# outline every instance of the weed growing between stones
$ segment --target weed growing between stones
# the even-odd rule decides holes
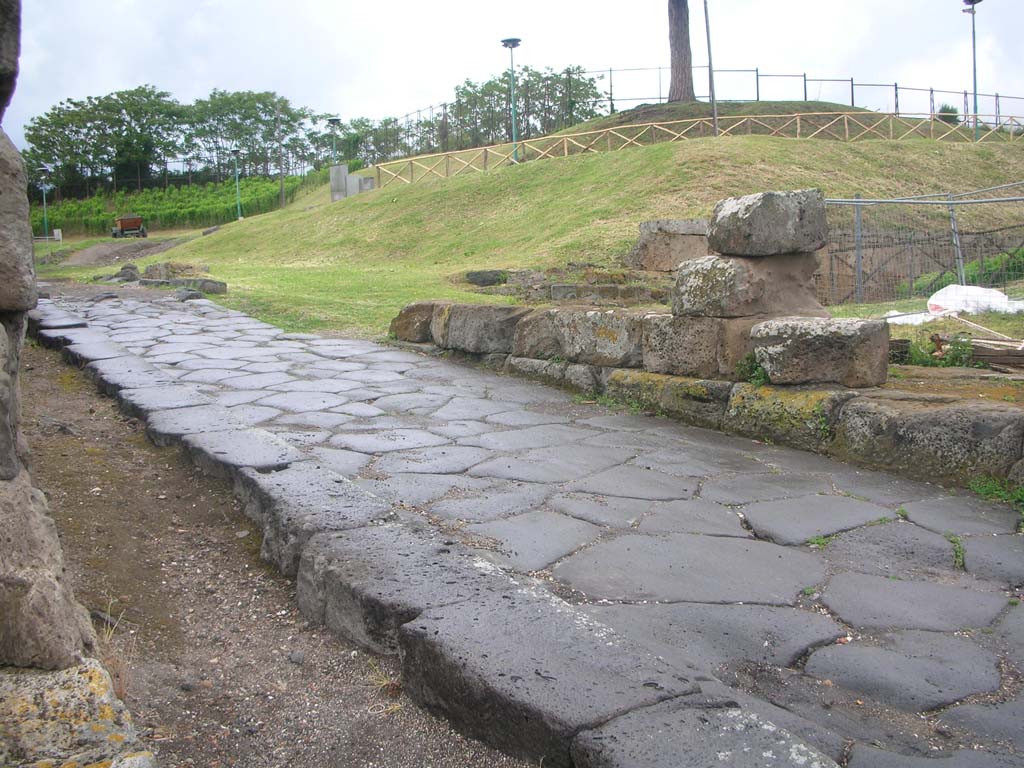
[[[971,480],[968,486],[971,491],[984,499],[1004,502],[1012,505],[1021,515],[1021,520],[1018,526],[1019,530],[1024,531],[1024,485],[1013,487],[1007,480],[988,476],[983,476]]]
[[[829,545],[835,538],[835,535],[829,535],[827,536],[817,536],[809,538],[806,542],[807,546],[823,549]]]
[[[753,353],[749,353],[736,364],[736,372],[737,376],[740,380],[749,382],[755,386],[766,386],[769,382],[769,377],[767,371],[757,361]]]
[[[954,568],[958,570],[965,570],[965,549],[961,538],[954,534],[946,534],[946,539],[952,544],[953,550],[953,560]]]
[[[908,520],[908,513],[904,507],[900,506],[894,511],[897,517],[902,520]]]

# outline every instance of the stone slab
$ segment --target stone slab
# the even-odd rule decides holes
[[[601,526],[626,529],[636,526],[653,507],[654,503],[648,500],[619,498],[590,494],[568,493],[555,496],[548,500],[548,507],[558,512]]]
[[[481,447],[491,450],[510,451],[519,451],[528,449],[570,444],[595,435],[595,431],[559,424],[491,432],[487,434],[459,438],[459,444]],[[438,418],[438,412],[433,415]],[[458,418],[472,418],[463,416]]]
[[[501,478],[526,482],[563,483],[576,478],[615,467],[633,457],[634,450],[578,445],[567,451],[564,447],[542,448],[526,451],[515,455],[498,457],[477,465],[470,470],[470,475]]]
[[[967,729],[972,732],[992,739],[996,739],[1012,743],[1017,750],[1024,750],[1024,696],[1018,695],[1017,697],[997,704],[970,704],[953,707],[944,711],[941,716],[944,722]]]
[[[120,390],[116,396],[121,410],[131,417],[145,418],[147,414],[153,411],[191,407],[211,404],[211,399],[193,386],[171,384],[173,385]]]
[[[283,469],[293,462],[303,460],[303,454],[271,433],[257,429],[246,429],[235,431],[222,431],[184,435],[182,442],[191,457],[204,472],[215,477],[233,478],[238,471],[246,467],[264,471],[274,471]]]
[[[626,465],[612,468],[575,481],[566,486],[568,491],[629,498],[647,499],[654,501],[669,501],[689,498],[697,488],[697,483],[690,479],[677,477],[631,465]]]
[[[752,534],[745,529],[735,510],[701,499],[656,503],[650,509],[650,513],[640,522],[639,529],[642,533],[654,534],[663,533],[686,533],[749,538]]]
[[[901,754],[883,750],[860,743],[853,745],[847,768],[1019,768],[1021,762],[1016,758],[967,749],[958,750],[927,757]]]
[[[435,502],[430,507],[430,513],[447,519],[473,521],[489,521],[534,510],[544,505],[546,498],[553,492],[552,488],[544,484],[511,482],[496,484],[491,480],[466,477],[460,481],[464,483],[473,482],[477,484],[474,493],[460,493],[454,497]]]
[[[701,498],[723,504],[738,505],[765,500],[794,498],[807,495],[829,493],[832,487],[827,479],[820,475],[807,474],[779,473],[758,475],[747,474],[731,477],[714,478],[704,483],[701,488]]]
[[[1024,535],[1014,533],[1013,535],[964,537],[963,544],[965,550],[964,559],[964,567],[971,574],[1007,585],[1013,588],[1018,588],[1024,585]]]
[[[778,192],[773,191],[726,199],[717,203],[708,226],[709,248],[719,253],[741,256],[763,256],[817,251],[826,244],[828,229],[824,200],[820,189]]]
[[[454,474],[461,473],[492,457],[493,453],[484,449],[465,446],[443,445],[438,447],[422,448],[390,453],[380,458],[374,466],[378,472],[393,473]]]
[[[87,376],[96,381],[98,389],[104,394],[111,396],[121,389],[131,389],[172,384],[174,379],[141,358],[133,356],[111,358],[90,363],[83,369]]]
[[[546,510],[538,510],[496,521],[468,526],[464,529],[471,534],[493,540],[497,543],[497,548],[489,556],[500,564],[522,572],[531,572],[543,569],[570,553],[595,540],[600,534],[600,528],[587,522]]]
[[[913,580],[940,579],[950,581],[962,574],[955,570],[953,546],[945,537],[905,521],[898,521],[884,525],[869,526],[839,534],[829,541],[821,553],[835,571],[852,571],[879,576]]]
[[[229,410],[217,405],[203,405],[182,408],[150,412],[147,418],[147,435],[157,446],[169,446],[178,441],[183,435],[215,431],[244,429],[243,425],[233,418]]]
[[[753,503],[744,507],[743,512],[748,522],[759,537],[781,544],[792,545],[803,543],[814,537],[826,536],[861,526],[893,515],[892,511],[875,504],[844,496],[828,495],[808,495],[797,498]]]
[[[121,345],[106,341],[88,342],[71,344],[63,348],[62,353],[64,359],[73,364],[82,367],[94,361],[99,361],[127,356],[129,352]]]
[[[635,535],[626,535],[598,543],[564,560],[554,568],[554,576],[593,599],[624,601],[653,600],[668,602],[734,603],[739,602],[772,605],[793,605],[802,588],[822,582],[825,574],[823,564],[814,556],[769,543],[735,538],[677,534],[658,537]]]
[[[423,430],[413,429],[393,429],[384,431],[360,433],[344,433],[336,435],[331,440],[331,446],[368,454],[374,454],[445,445],[449,443],[448,439]]]
[[[912,522],[936,533],[958,535],[1005,534],[1014,533],[1020,523],[1020,514],[1008,505],[984,501],[965,494],[957,496],[949,496],[904,504],[903,509]]]

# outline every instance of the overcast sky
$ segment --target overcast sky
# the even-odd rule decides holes
[[[451,99],[453,87],[465,79],[484,80],[508,67],[508,53],[498,41],[511,36],[523,38],[515,62],[537,68],[577,65],[594,70],[667,67],[669,57],[666,0],[621,3],[524,0],[503,3],[474,0],[390,0],[386,2],[327,0],[23,0],[21,71],[15,96],[4,118],[4,130],[22,147],[24,124],[58,102],[152,83],[184,103],[208,95],[212,89],[276,91],[296,105],[339,114],[342,118],[398,116]],[[806,73],[810,76],[961,91],[971,88],[971,24],[960,0],[709,0],[715,69],[759,68],[763,74]],[[977,12],[979,91],[1024,96],[1024,71],[1020,58],[1020,41],[1024,28],[1024,0],[984,0]],[[629,98],[656,99],[659,91],[657,72],[613,75],[617,106],[630,107]],[[707,63],[702,1],[691,0],[691,32],[694,64]],[[752,75],[719,75],[718,98],[754,98]],[[765,80],[761,98],[802,98],[802,80]],[[892,89],[862,89],[858,105],[892,110]],[[809,97],[840,102],[849,98],[849,85],[811,84]],[[928,111],[927,93],[917,102],[901,93],[901,111]],[[1002,101],[1002,114],[1024,115],[1024,98]],[[963,95],[936,97],[961,109]],[[981,100],[980,112],[992,112],[993,100]],[[668,92],[667,72],[660,89]]]

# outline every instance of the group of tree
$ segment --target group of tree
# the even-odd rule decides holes
[[[507,141],[512,134],[508,72],[479,83],[468,80],[456,87],[453,101],[397,119],[331,121],[331,116],[293,105],[287,98],[271,92],[216,90],[190,104],[179,103],[167,92],[150,85],[79,100],[67,99],[29,122],[25,132],[28,145],[24,155],[30,178],[37,187],[46,183],[56,188],[55,197],[82,197],[98,192],[222,181],[232,177],[236,162],[241,176],[299,175],[328,164],[335,155],[351,167],[414,154],[464,149]],[[516,117],[519,136],[541,135],[598,115],[603,97],[595,80],[576,67],[557,72],[522,67],[516,69]]]

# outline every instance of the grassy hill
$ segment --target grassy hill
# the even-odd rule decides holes
[[[397,185],[331,204],[325,187],[283,210],[224,226],[216,235],[197,239],[153,259],[209,264],[213,275],[230,283],[229,303],[292,329],[381,335],[400,306],[417,299],[444,298],[466,301],[504,301],[502,297],[481,296],[457,281],[465,270],[477,268],[545,268],[578,261],[613,266],[630,249],[642,220],[707,216],[720,198],[772,189],[819,187],[829,196],[887,197],[983,187],[1024,178],[1024,152],[1016,145],[945,144],[925,141],[839,143],[748,136],[720,140],[706,139],[532,163],[412,185]],[[40,275],[88,278],[98,270],[44,265]],[[962,226],[978,225],[986,214],[977,207],[965,212]]]

